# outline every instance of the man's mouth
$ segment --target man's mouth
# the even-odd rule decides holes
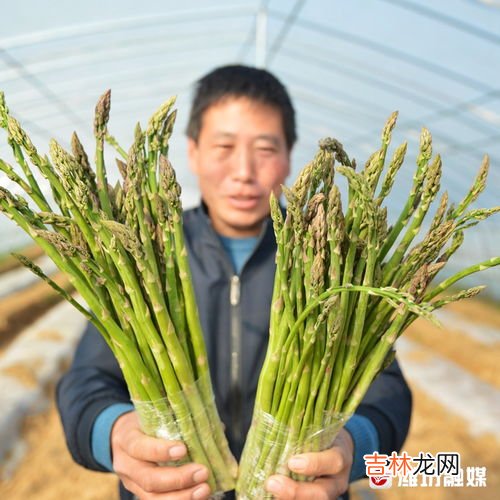
[[[250,210],[254,208],[258,205],[259,201],[259,196],[254,196],[237,195],[233,196],[229,196],[228,200],[230,205],[235,208],[242,210]]]

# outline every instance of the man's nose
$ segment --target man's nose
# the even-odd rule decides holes
[[[233,178],[242,182],[248,182],[253,180],[255,172],[255,167],[254,160],[253,156],[251,152],[245,148],[241,148],[237,153],[234,158],[233,167]]]

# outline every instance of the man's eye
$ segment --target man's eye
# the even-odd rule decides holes
[[[270,146],[268,147],[258,147],[257,150],[259,153],[264,154],[272,154],[276,152],[276,148]]]
[[[214,146],[218,149],[223,150],[227,150],[232,148],[232,145],[230,144],[217,144]]]

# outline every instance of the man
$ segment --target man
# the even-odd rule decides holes
[[[294,111],[286,90],[276,78],[266,71],[242,66],[226,66],[211,72],[198,82],[187,130],[189,164],[199,183],[203,205],[184,213],[184,227],[202,327],[204,331],[216,401],[232,451],[239,458],[250,423],[259,372],[265,355],[274,272],[275,241],[269,214],[269,194],[278,194],[290,171],[290,154],[296,138]],[[156,464],[180,459],[187,453],[184,443],[165,441],[146,436],[141,432],[122,377],[114,358],[99,334],[89,326],[78,348],[73,364],[58,386],[58,403],[70,451],[77,462],[94,470],[114,470],[122,481],[121,498],[168,499],[208,498],[210,492],[207,482],[208,471],[201,465],[192,463],[177,467],[161,466]],[[361,406],[329,450],[292,457],[288,465],[293,471],[317,477],[312,483],[299,483],[280,475],[270,477],[265,486],[277,499],[336,498],[347,490],[348,481],[364,475],[362,455],[376,449],[386,454],[401,447],[408,429],[411,410],[411,394],[395,361],[374,381]]]

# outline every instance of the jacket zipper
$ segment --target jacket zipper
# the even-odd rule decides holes
[[[233,434],[236,441],[238,442],[242,439],[241,390],[241,370],[240,363],[241,341],[241,326],[240,303],[240,280],[238,275],[232,275],[230,283],[231,326],[231,371],[230,375],[231,385],[231,404],[232,412]]]

